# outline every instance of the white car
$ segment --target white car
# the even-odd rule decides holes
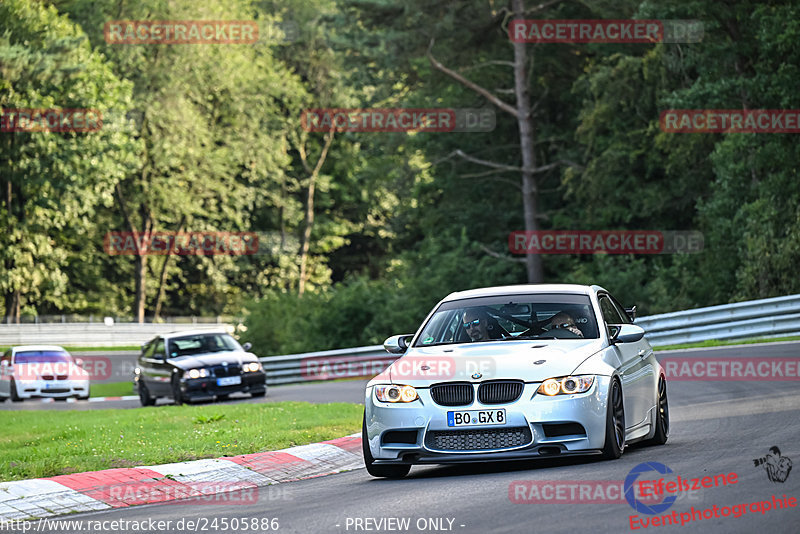
[[[36,397],[42,397],[62,399],[73,397],[88,399],[90,394],[90,374],[80,366],[81,360],[75,360],[63,347],[48,345],[28,345],[9,348],[0,359],[0,403],[9,398],[15,402]]]
[[[632,324],[636,309],[626,310],[602,287],[556,284],[485,288],[451,294],[436,306],[415,335],[393,336],[383,344],[388,352],[404,355],[368,384],[365,394],[365,414],[362,432],[365,465],[371,476],[400,478],[408,473],[411,465],[493,461],[556,456],[595,454],[610,459],[618,458],[627,445],[637,442],[664,444],[670,432],[666,377],[640,327]]]

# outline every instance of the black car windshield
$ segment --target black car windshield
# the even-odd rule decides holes
[[[190,335],[169,339],[169,351],[170,357],[177,357],[204,353],[226,351],[242,351],[241,346],[228,334],[218,333],[220,334],[200,334]]]
[[[66,351],[40,350],[33,350],[29,351],[25,351],[17,352],[14,357],[14,363],[18,364],[33,363],[69,363],[73,361],[71,357]]]
[[[599,339],[599,333],[590,299],[587,295],[573,294],[537,294],[533,295],[513,295],[478,298],[447,302],[441,305],[427,322],[415,344],[418,347],[447,344],[520,339]]]

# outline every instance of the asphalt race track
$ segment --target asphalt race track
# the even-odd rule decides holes
[[[538,533],[631,532],[631,516],[640,521],[670,514],[691,516],[691,509],[699,510],[749,505],[744,515],[691,520],[684,525],[639,527],[637,531],[727,533],[733,532],[800,533],[800,506],[760,512],[749,504],[783,497],[800,499],[800,471],[791,472],[784,482],[770,481],[764,468],[755,466],[753,460],[764,456],[772,446],[778,446],[783,456],[800,463],[800,392],[795,381],[674,381],[669,384],[671,428],[668,444],[658,447],[629,447],[618,461],[570,458],[457,466],[414,467],[407,478],[400,480],[371,479],[363,469],[260,489],[256,502],[237,505],[224,502],[140,506],[59,518],[64,521],[162,521],[165,528],[133,530],[118,522],[90,532],[267,532],[273,529],[230,529],[231,519],[277,519],[277,532],[310,533],[381,532]],[[512,502],[511,496],[526,500],[526,492],[515,491],[517,481],[559,482],[581,484],[593,481],[624,481],[631,470],[644,462],[658,462],[672,469],[671,481],[677,474],[684,479],[737,473],[736,484],[681,493],[672,507],[656,516],[637,512],[627,502],[597,503],[568,502],[550,503]],[[783,343],[774,345],[659,353],[659,356],[797,356],[800,343]],[[308,397],[310,390],[322,389],[327,400],[357,401],[362,381],[285,387],[287,397]],[[87,523],[81,528],[64,528],[52,519],[37,532],[86,533]],[[284,388],[271,388],[269,396],[276,401]],[[407,529],[399,529],[399,522],[409,520]],[[186,521],[194,521],[194,529],[187,528]],[[221,528],[225,518],[229,528]]]

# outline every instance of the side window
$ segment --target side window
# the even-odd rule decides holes
[[[142,355],[146,358],[152,358],[156,344],[154,340],[152,341],[151,341],[144,347]]]
[[[165,344],[163,339],[159,338],[155,344],[156,349],[155,347],[154,355],[156,356],[161,355],[159,356],[165,357],[166,355]]]
[[[607,296],[600,296],[599,301],[602,315],[607,325],[616,325],[625,323],[614,305]]]
[[[609,296],[622,320],[622,324],[633,324],[626,312],[623,306],[613,297]]]

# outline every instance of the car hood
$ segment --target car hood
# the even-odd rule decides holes
[[[86,380],[90,374],[74,362],[61,362],[35,363],[15,363],[13,372],[16,379],[21,380],[39,380],[43,376],[62,376],[66,375],[70,380]]]
[[[601,339],[560,340],[528,340],[470,343],[432,347],[414,347],[391,365],[382,373],[374,378],[370,383],[387,382],[423,387],[439,382],[454,381],[481,381],[501,379],[514,379],[529,382],[539,382],[549,378],[569,375],[585,360],[603,348]]]
[[[251,362],[257,362],[258,358],[253,354],[248,352],[234,351],[226,351],[224,352],[217,352],[196,354],[177,357],[167,358],[169,363],[181,369],[186,370],[211,366],[220,365],[226,362],[229,364],[240,364]]]

